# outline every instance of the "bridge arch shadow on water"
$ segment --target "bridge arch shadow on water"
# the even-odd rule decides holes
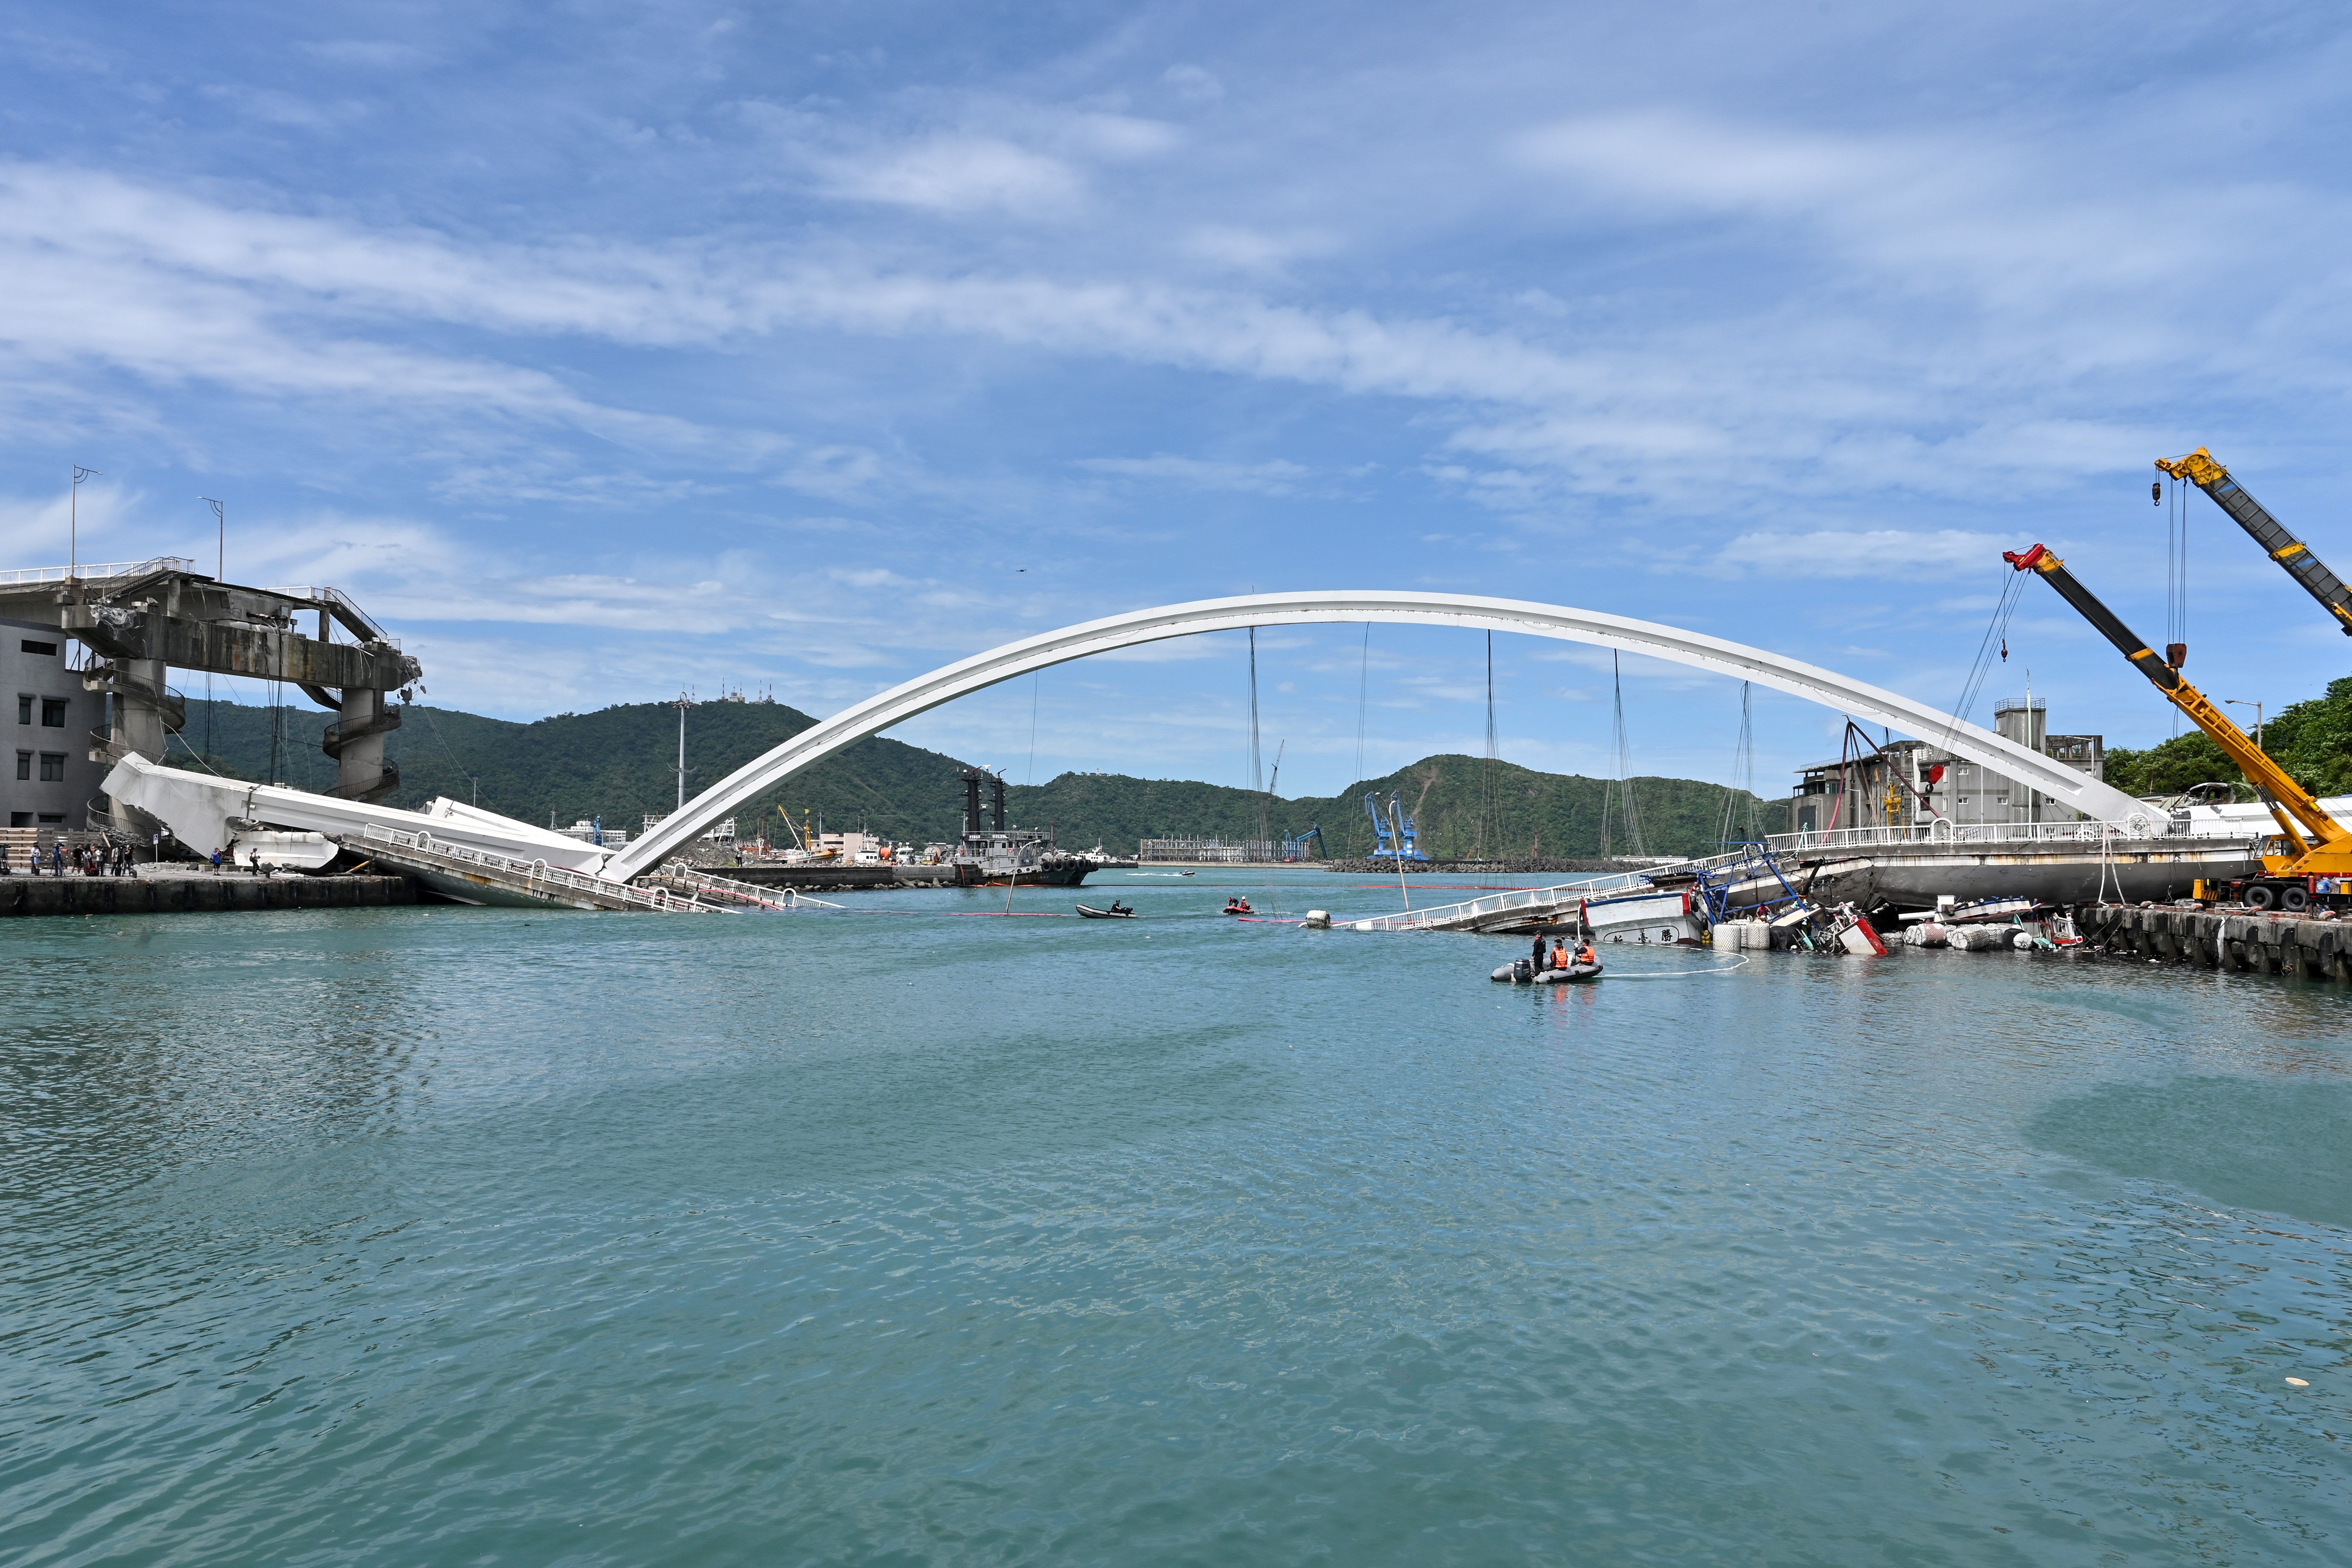
[[[2163,827],[2145,805],[2082,773],[1990,731],[1884,689],[1769,651],[1671,626],[1600,612],[1528,601],[1414,591],[1297,591],[1207,600],[1129,612],[1010,643],[916,678],[818,722],[715,784],[607,862],[605,875],[626,879],[654,868],[723,816],[836,751],[963,696],[1043,668],[1097,654],[1169,638],[1255,626],[1309,625],[1429,625],[1527,634],[1641,654],[1769,687],[1941,745],[1953,752],[2021,781],[2056,801],[2136,837],[2151,837]]]

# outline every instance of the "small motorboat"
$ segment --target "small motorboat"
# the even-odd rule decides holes
[[[1253,907],[1245,898],[1239,895],[1230,895],[1222,913],[1229,915],[1248,915],[1254,913]]]
[[[1490,977],[1494,981],[1517,984],[1568,984],[1595,982],[1601,977],[1604,966],[1598,962],[1574,964],[1566,970],[1553,969],[1536,970],[1530,959],[1521,958],[1492,971]]]
[[[1107,919],[1132,919],[1139,918],[1135,910],[1116,900],[1109,909],[1099,909],[1080,903],[1076,906],[1077,913],[1083,918],[1102,920]]]

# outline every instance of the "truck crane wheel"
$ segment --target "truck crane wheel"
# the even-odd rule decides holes
[[[2278,889],[2279,906],[2284,912],[2300,913],[2306,910],[2309,903],[2309,895],[2305,887],[2295,884],[2286,884]]]
[[[2242,900],[2248,909],[2259,911],[2272,909],[2276,901],[2277,889],[2273,884],[2256,883],[2245,889]]]

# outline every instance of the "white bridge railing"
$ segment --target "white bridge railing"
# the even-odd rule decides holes
[[[705,894],[779,912],[787,912],[803,906],[837,910],[844,906],[812,898],[792,888],[775,889],[723,877],[681,861],[672,861],[647,879],[666,883],[674,882],[685,886],[695,897]]]
[[[1641,872],[1614,873],[1547,887],[1509,889],[1459,903],[1373,917],[1349,922],[1352,930],[1366,931],[1412,931],[1474,923],[1517,912],[1535,912],[1581,901],[1652,889],[1653,878],[1727,868],[1754,859],[1753,852],[1745,849],[1706,858],[1660,862]]]
[[[454,868],[478,869],[511,885],[527,896],[558,888],[587,895],[608,907],[664,913],[723,912],[691,897],[680,900],[661,888],[651,891],[539,861],[524,861],[463,845],[436,842],[429,833],[413,833],[370,822],[363,828],[362,838]]]
[[[195,564],[192,558],[160,557],[140,562],[106,563],[79,563],[74,565],[0,571],[0,585],[14,585],[143,574],[148,573],[171,571],[192,572]]]
[[[2125,837],[2115,826],[2094,820],[2047,823],[1958,825],[1945,819],[1929,823],[1807,831],[1769,836],[1767,842],[1777,854],[1820,850],[1861,849],[1895,846],[1933,848],[1949,846],[2030,845],[2097,845],[2104,836],[2110,843]]]

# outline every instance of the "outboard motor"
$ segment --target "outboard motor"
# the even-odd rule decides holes
[[[1515,961],[1513,967],[1513,981],[1517,984],[1533,984],[1535,971],[1530,959],[1523,957]]]

